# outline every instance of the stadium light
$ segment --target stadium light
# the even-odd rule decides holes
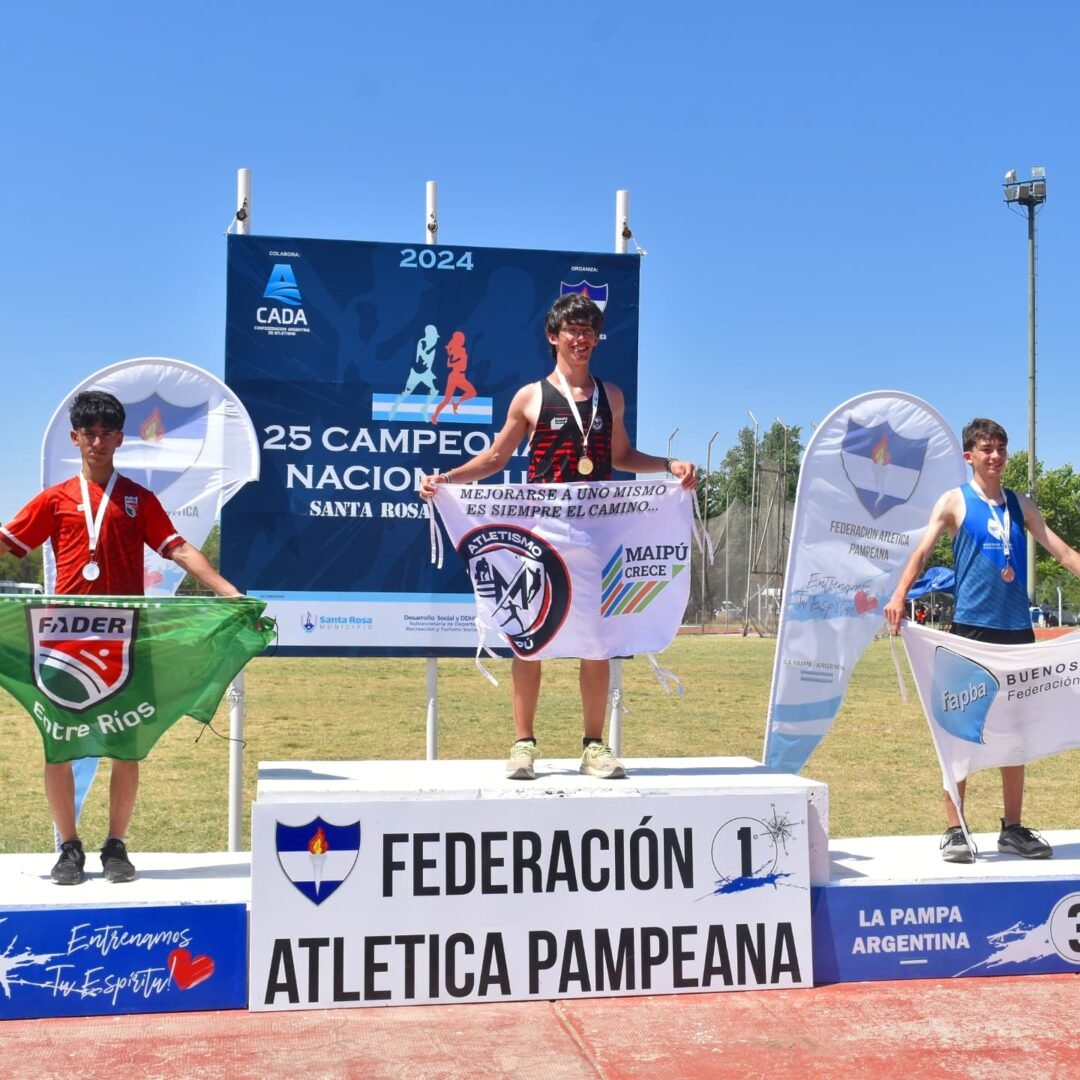
[[[1028,377],[1029,384],[1028,407],[1028,495],[1034,502],[1036,481],[1036,279],[1035,268],[1036,246],[1036,216],[1038,209],[1046,200],[1046,175],[1044,166],[1036,166],[1031,168],[1031,181],[1018,182],[1015,170],[1009,170],[1005,175],[1004,191],[1005,203],[1011,207],[1025,207],[1028,226],[1028,341],[1029,364]],[[1036,593],[1035,538],[1029,533],[1027,540],[1027,575],[1029,603],[1034,605]]]

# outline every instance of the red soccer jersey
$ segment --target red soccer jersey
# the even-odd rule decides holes
[[[164,556],[183,541],[153,492],[119,474],[104,515],[94,557],[100,569],[100,577],[90,582],[81,573],[90,558],[89,539],[78,476],[47,488],[33,499],[0,531],[18,556],[24,555],[48,540],[52,544],[57,570],[55,592],[59,595],[144,595],[143,544]],[[105,487],[87,480],[91,515],[96,516]]]

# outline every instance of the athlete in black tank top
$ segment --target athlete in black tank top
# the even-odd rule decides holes
[[[582,435],[569,403],[557,387],[547,379],[541,380],[541,402],[538,420],[530,444],[528,479],[529,483],[559,483],[610,480],[612,475],[611,441],[612,425],[612,411],[603,383],[593,375],[598,391],[596,416],[592,416],[592,400],[577,402],[583,428],[589,431],[588,456],[593,466],[592,472],[584,476],[578,467],[582,452]]]

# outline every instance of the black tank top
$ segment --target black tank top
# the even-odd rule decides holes
[[[577,470],[582,451],[582,436],[570,404],[559,390],[547,379],[541,380],[542,398],[538,421],[530,446],[528,477],[529,483],[557,483],[610,480],[612,475],[612,459],[611,442],[613,415],[603,383],[593,375],[598,390],[596,416],[592,415],[592,400],[577,403],[583,427],[590,432],[588,442],[588,455],[595,467],[589,475],[583,475]]]

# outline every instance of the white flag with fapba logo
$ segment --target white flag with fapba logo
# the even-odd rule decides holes
[[[900,630],[941,766],[944,786],[959,806],[956,784],[975,771],[993,767],[1021,765],[1080,745],[1080,634],[1075,633],[1037,644],[1001,645],[976,641],[903,622]]]
[[[504,639],[517,657],[537,660],[560,657],[599,659],[663,651],[676,636],[689,597],[693,493],[668,480],[530,485],[438,485],[434,502],[454,546],[468,566],[481,623]]]
[[[897,391],[879,391],[854,397],[833,411],[816,430],[807,448],[799,477],[766,726],[764,764],[789,772],[798,772],[827,732],[839,710],[853,667],[883,624],[883,610],[896,587],[901,572],[927,524],[935,502],[947,490],[965,482],[965,466],[959,440],[936,411],[924,401]]]

